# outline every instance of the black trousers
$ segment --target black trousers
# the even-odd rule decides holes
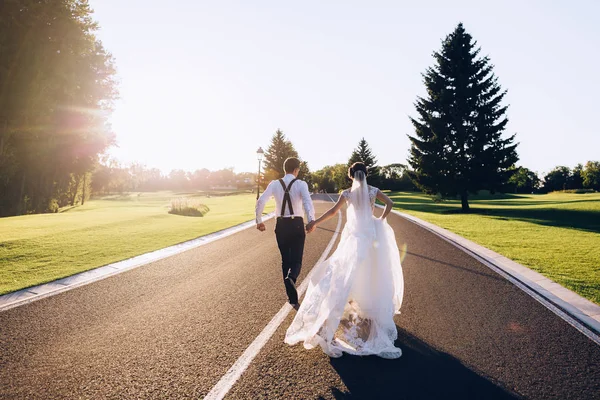
[[[293,304],[298,303],[298,294],[296,290],[295,284],[301,270],[303,253],[306,235],[304,223],[302,218],[278,218],[275,230],[277,242],[282,258],[282,269],[284,282],[289,301]]]

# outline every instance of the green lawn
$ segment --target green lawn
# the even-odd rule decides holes
[[[180,194],[168,192],[158,192],[109,196],[88,202],[83,206],[63,210],[59,213],[0,218],[0,294],[47,282],[97,267],[172,245],[254,219],[255,195],[247,194],[208,198],[197,194]],[[167,214],[170,200],[177,197],[193,197],[209,207],[210,211],[203,217],[190,217]],[[273,209],[273,205],[269,204],[267,212]]]
[[[394,192],[389,194],[394,201],[397,209],[447,229],[499,253],[538,272],[600,305],[600,194],[569,194],[565,193],[541,195],[490,195],[473,197],[470,203],[472,209],[470,214],[460,214],[460,200],[451,200],[436,204],[426,195],[416,193]]]

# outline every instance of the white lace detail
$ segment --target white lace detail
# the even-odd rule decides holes
[[[399,358],[403,352],[393,345],[398,333],[392,316],[400,310],[404,288],[400,258],[393,230],[386,221],[373,217],[372,210],[378,189],[367,185],[363,175],[363,183],[355,181],[352,189],[346,190],[340,194],[348,201],[347,220],[337,248],[330,258],[315,267],[305,297],[295,318],[286,333],[285,342],[289,344],[304,342],[304,347],[308,349],[318,346],[331,357],[340,357],[343,352],[355,355],[376,355],[386,358]],[[369,202],[365,208],[364,199],[368,195]]]
[[[377,194],[379,190],[377,187],[371,186],[369,184],[368,188],[369,198],[371,202],[372,207],[374,207]],[[343,191],[342,190],[341,196],[345,198],[347,202],[348,200],[350,195],[351,189],[347,189]]]

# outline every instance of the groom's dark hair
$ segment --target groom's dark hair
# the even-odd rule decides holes
[[[290,157],[285,160],[283,167],[286,174],[291,172],[292,174],[295,169],[300,168],[301,162],[298,158],[294,157]]]
[[[362,162],[356,162],[349,167],[348,172],[348,176],[349,178],[353,178],[355,173],[358,171],[363,171],[366,177],[368,174],[366,165]]]

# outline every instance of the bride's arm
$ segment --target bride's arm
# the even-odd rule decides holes
[[[332,207],[326,212],[314,221],[307,226],[308,232],[312,232],[317,225],[333,217],[337,212],[343,205],[346,199],[341,195],[340,195],[336,204]]]
[[[385,209],[380,219],[385,219],[389,214],[392,210],[394,204],[392,200],[386,195],[378,189],[377,194],[377,199],[384,203],[385,205]]]

